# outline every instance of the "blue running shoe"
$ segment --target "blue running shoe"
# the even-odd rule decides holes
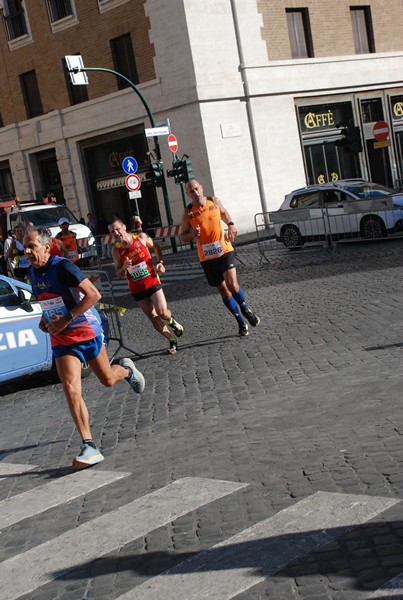
[[[127,358],[122,358],[119,362],[120,365],[130,371],[130,375],[126,379],[131,387],[134,391],[134,392],[138,394],[142,393],[145,387],[145,381],[144,377],[140,371],[136,367],[134,363],[131,359]]]
[[[73,460],[72,466],[76,469],[84,469],[92,466],[104,460],[104,457],[96,446],[94,449],[94,447],[85,442],[83,442],[79,453]]]

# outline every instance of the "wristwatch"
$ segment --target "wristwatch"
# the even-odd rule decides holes
[[[230,221],[230,223],[229,221],[227,225],[229,226],[231,226],[229,225],[234,226],[234,222],[232,221]]]
[[[72,321],[74,318],[71,312],[67,312],[66,314],[66,318],[67,317],[69,321]]]

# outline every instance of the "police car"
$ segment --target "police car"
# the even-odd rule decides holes
[[[39,329],[39,324],[42,314],[40,304],[32,298],[31,287],[27,284],[5,276],[0,275],[0,383],[26,375],[32,374],[36,372],[50,370],[53,363],[53,358],[50,343],[50,336]]]
[[[53,355],[50,343],[50,336],[39,329],[39,322],[42,316],[42,308],[32,295],[32,290],[30,285],[5,276],[0,275],[0,384],[23,376],[50,370],[54,367]],[[101,319],[106,339],[109,337],[106,319],[101,314]],[[82,377],[88,376],[92,372],[87,365],[83,365]]]

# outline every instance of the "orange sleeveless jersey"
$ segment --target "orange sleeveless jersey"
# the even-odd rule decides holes
[[[132,243],[128,248],[124,248],[118,241],[115,245],[120,257],[122,264],[126,258],[130,259],[133,264],[126,273],[130,292],[136,294],[144,291],[156,285],[160,284],[160,280],[155,268],[149,251],[147,247],[139,238],[138,234],[132,233]]]
[[[77,242],[75,233],[69,231],[66,236],[60,232],[56,237],[62,241],[66,248],[68,252],[68,257],[74,264],[79,258]]]
[[[214,199],[208,198],[205,207],[191,207],[188,213],[191,225],[194,230],[200,225],[200,235],[197,239],[198,249],[198,255],[201,262],[217,258],[233,250],[232,244],[225,240],[224,231],[221,222],[221,213],[219,208],[216,204]]]

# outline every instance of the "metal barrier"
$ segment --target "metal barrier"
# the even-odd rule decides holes
[[[107,260],[110,261],[112,257],[111,250],[115,243],[114,237],[110,234],[94,235],[95,240],[95,244],[93,244],[93,255],[95,258],[96,263],[99,268],[103,260]]]
[[[274,250],[299,249],[306,245],[322,243],[323,248],[326,252],[334,254],[338,242],[348,240],[371,240],[402,236],[403,232],[403,208],[393,207],[392,199],[386,198],[372,199],[355,201],[338,206],[329,206],[317,208],[295,209],[263,213],[256,213],[255,218],[255,225],[258,245],[262,260],[268,260],[268,253]]]
[[[169,226],[151,228],[146,231],[149,236],[161,246],[164,252],[168,249],[162,245],[169,238],[171,241],[173,237],[175,241],[176,251],[171,254],[171,259],[174,254],[175,258],[191,267],[191,264],[188,259],[189,252],[194,251],[194,244],[191,242],[183,242],[181,238],[182,229],[182,225],[173,225]]]
[[[108,352],[111,364],[121,349],[125,349],[135,356],[142,357],[142,355],[133,349],[127,346],[124,340],[121,318],[126,309],[122,307],[117,306],[112,284],[109,274],[105,271],[100,270],[96,271],[92,271],[86,270],[85,273],[102,295],[102,300],[95,306],[102,316],[107,320],[109,331],[109,335]],[[117,344],[111,356],[110,353],[112,351],[111,342],[114,347]]]

